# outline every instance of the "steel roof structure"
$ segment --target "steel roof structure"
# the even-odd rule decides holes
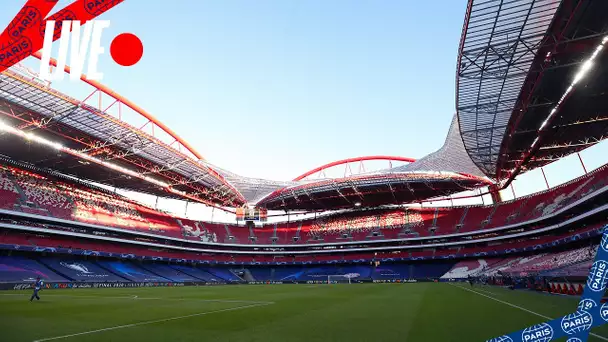
[[[608,61],[605,46],[608,41],[608,1],[593,0],[563,2],[560,7],[523,85],[516,109],[511,117],[500,150],[496,177],[510,182],[519,173],[542,166],[589,147],[608,137],[608,97],[605,92],[608,87],[608,74],[605,66]]]
[[[493,177],[496,173],[496,167],[501,144],[510,118],[515,108],[519,94],[533,61],[557,10],[560,3],[553,0],[507,0],[477,1],[469,0],[460,45],[458,60],[456,106],[464,145],[474,163],[487,175]]]
[[[474,189],[493,184],[482,178],[457,174],[449,172],[412,172],[390,173],[384,172],[376,174],[368,174],[336,179],[327,179],[302,185],[282,188],[261,199],[257,204],[272,210],[302,209],[307,210],[331,210],[344,208],[369,207],[390,204],[399,204],[416,202],[432,198]]]
[[[205,160],[194,148],[146,111],[110,89],[83,76],[81,80],[95,89],[85,100],[77,100],[54,89],[37,79],[35,73],[13,68],[0,74],[0,160],[30,164],[80,179],[152,194],[196,201],[225,210],[247,204],[282,210],[321,210],[411,203],[487,186],[507,185],[518,173],[540,166],[597,143],[608,136],[608,124],[606,90],[608,79],[604,65],[608,60],[608,55],[601,51],[608,40],[608,0],[469,0],[459,50],[456,83],[456,113],[444,143],[437,151],[417,160],[401,157],[375,156],[354,158],[333,162],[314,169],[291,181],[279,181],[244,177],[218,167]],[[336,165],[376,158],[409,162],[405,165],[333,179],[325,178],[310,180],[307,176]],[[120,114],[121,108],[128,108],[147,122],[142,126],[124,121]],[[110,106],[102,107],[101,95],[112,99]],[[89,100],[96,95],[100,95],[99,106],[91,105]],[[155,128],[168,137],[165,141],[155,133]],[[110,113],[118,107],[118,116]],[[591,68],[593,73],[584,77]]]
[[[223,177],[237,188],[249,204],[250,203],[256,203],[263,197],[281,188],[298,185],[307,182],[285,181],[279,181],[247,177],[241,176],[227,170],[214,166],[214,169],[218,171]]]
[[[520,172],[544,165],[562,157],[590,146],[605,138],[606,132],[599,93],[605,88],[605,84],[596,84],[592,90],[575,96],[583,96],[586,100],[567,99],[559,116],[561,122],[550,128],[551,132],[543,132],[545,119],[555,114],[553,110],[568,90],[578,69],[590,57],[606,33],[608,2],[599,0],[469,0],[465,17],[458,58],[456,106],[464,146],[471,159],[486,176],[507,184]],[[600,83],[601,76],[593,75],[591,82]],[[586,110],[575,109],[586,105]],[[543,140],[535,141],[541,135]]]
[[[389,172],[421,172],[439,170],[461,174],[471,175],[482,178],[485,177],[484,173],[476,166],[468,155],[463,143],[463,139],[460,134],[457,117],[454,115],[444,143],[440,149],[430,154],[407,165],[400,166],[386,171]]]
[[[103,111],[78,100],[69,97],[12,70],[7,70],[0,75],[0,117],[3,122],[22,131],[55,141],[65,147],[89,157],[136,172],[143,179],[151,179],[156,181],[149,184],[145,182],[119,181],[122,177],[107,171],[94,170],[89,159],[75,161],[72,153],[65,153],[49,156],[48,151],[32,151],[32,145],[28,146],[6,133],[0,133],[0,153],[12,159],[29,162],[40,167],[57,168],[99,183],[108,183],[134,190],[158,193],[158,184],[162,182],[176,192],[184,192],[194,199],[210,205],[237,206],[246,202],[241,194],[218,173],[203,163],[168,145],[143,131],[107,114]],[[26,147],[30,149],[30,153],[23,153]],[[162,195],[167,195],[167,191],[161,191]],[[89,167],[90,171],[82,170]]]

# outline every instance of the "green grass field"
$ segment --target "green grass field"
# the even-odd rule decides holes
[[[164,288],[44,290],[40,293],[42,300],[38,302],[29,302],[30,291],[0,292],[0,341],[257,341],[481,341],[565,314],[575,310],[577,298],[544,295],[525,291],[514,291],[493,287],[475,287],[473,293],[468,286],[437,283],[416,283],[412,284],[295,285],[258,285]],[[589,341],[608,341],[608,326],[593,331],[601,337],[591,337]]]

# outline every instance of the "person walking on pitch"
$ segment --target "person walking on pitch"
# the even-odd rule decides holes
[[[34,286],[34,291],[30,299],[32,302],[35,297],[37,300],[40,300],[38,293],[40,290],[42,286],[42,281],[39,276],[38,278],[37,276]]]

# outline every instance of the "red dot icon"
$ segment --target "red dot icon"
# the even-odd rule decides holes
[[[137,63],[141,58],[143,54],[143,45],[140,39],[136,35],[129,33],[122,33],[114,38],[110,46],[110,50],[111,56],[116,63],[122,66],[131,66]]]

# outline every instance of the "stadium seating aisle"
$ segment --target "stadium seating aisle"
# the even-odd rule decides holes
[[[152,264],[148,264],[144,263],[139,266],[151,273],[158,275],[175,282],[196,282],[204,280],[195,277],[189,274],[185,273],[178,269],[173,268],[168,265],[158,263]]]
[[[110,272],[118,275],[131,281],[142,282],[163,282],[170,281],[170,279],[160,276],[149,271],[139,267],[129,262],[115,261],[110,261],[104,260],[98,262],[99,265]]]
[[[212,274],[214,276],[227,282],[238,282],[243,280],[231,271],[229,269],[221,268],[204,268],[203,270],[208,273]]]
[[[275,225],[268,225],[260,227],[256,227],[253,229],[257,244],[271,244],[273,243],[272,239],[274,236],[275,229]]]
[[[180,265],[170,265],[168,266],[182,273],[203,281],[208,282],[225,282],[224,279],[217,277],[210,273],[205,271],[202,269],[190,266]]]

